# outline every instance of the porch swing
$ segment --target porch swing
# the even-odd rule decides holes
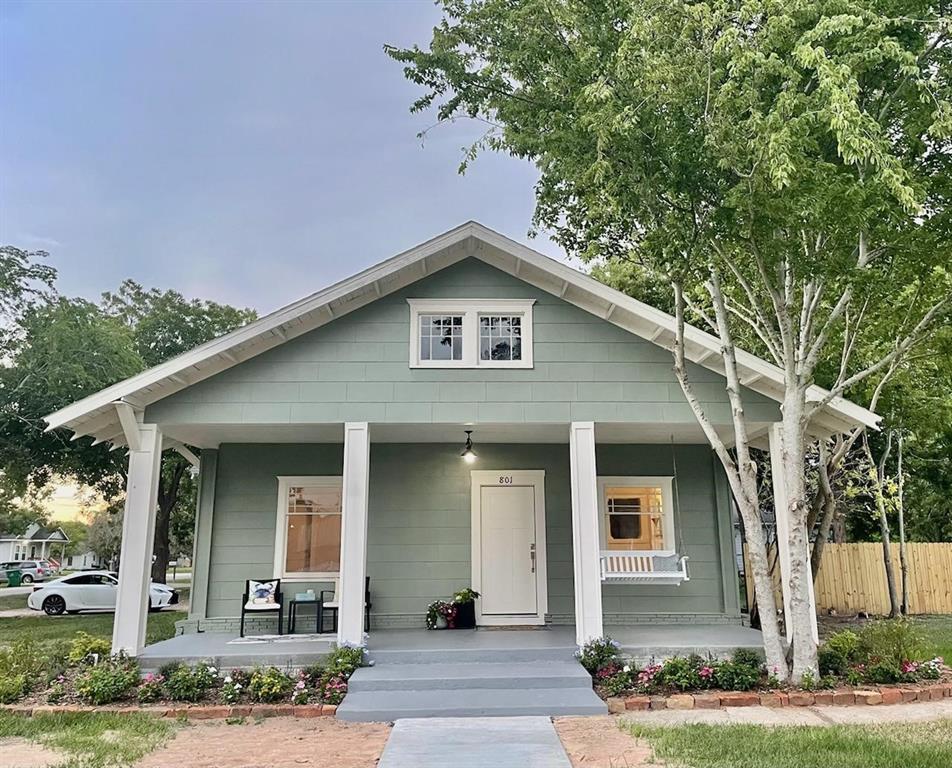
[[[690,579],[687,565],[688,555],[678,554],[683,551],[677,465],[674,444],[672,435],[671,447],[673,480],[673,519],[676,541],[676,548],[673,554],[632,553],[605,551],[601,552],[600,558],[601,580],[608,583],[641,584],[651,585],[664,584],[677,586]]]

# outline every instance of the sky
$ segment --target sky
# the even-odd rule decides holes
[[[409,106],[421,92],[383,52],[383,44],[427,44],[440,15],[430,0],[270,2],[80,2],[23,2],[0,0],[0,243],[50,251],[62,293],[94,299],[130,277],[149,287],[174,288],[188,295],[269,311],[328,285],[472,218],[556,258],[562,253],[547,237],[528,238],[537,171],[528,163],[505,156],[484,154],[463,177],[456,172],[465,146],[483,130],[472,122],[436,127],[421,142],[418,133],[434,124],[434,114],[410,115]]]

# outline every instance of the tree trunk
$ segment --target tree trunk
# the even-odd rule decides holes
[[[877,510],[882,544],[884,565],[890,602],[890,610],[889,617],[893,618],[899,615],[901,610],[897,587],[895,572],[891,558],[890,533],[884,494],[884,478],[885,466],[891,447],[892,433],[887,434],[887,445],[878,465],[874,461],[868,439],[864,437],[864,447],[866,455],[875,475],[874,486],[874,494]]]
[[[817,493],[818,522],[811,558],[811,569],[812,577],[815,583],[821,564],[825,545],[829,536],[834,517],[836,506],[830,478],[831,468],[827,460],[826,451],[822,448],[819,466],[819,479]]]
[[[170,559],[170,525],[171,513],[177,501],[182,479],[187,467],[187,461],[176,455],[168,457],[168,461],[173,462],[171,468],[163,467],[167,471],[162,472],[160,478],[153,548],[153,558],[151,570],[151,578],[154,583],[166,583],[168,566]]]
[[[904,519],[904,488],[903,465],[903,437],[901,431],[898,436],[897,453],[897,502],[899,537],[899,547],[901,590],[901,601],[900,610],[903,615],[908,615],[909,611],[908,576],[908,568]]]
[[[798,684],[806,674],[818,680],[817,645],[812,630],[815,605],[811,598],[812,571],[809,559],[809,541],[807,525],[809,510],[804,472],[806,445],[802,425],[805,403],[805,391],[788,385],[788,394],[782,405],[783,418],[781,440],[782,470],[788,506],[786,510],[776,509],[776,515],[787,514],[789,523],[788,545],[790,560],[789,587],[792,633],[793,656],[792,681]]]

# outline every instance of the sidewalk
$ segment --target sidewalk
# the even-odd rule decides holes
[[[787,707],[783,708],[757,707],[745,707],[704,710],[664,710],[627,713],[619,716],[619,720],[654,726],[671,726],[695,723],[718,724],[813,725],[819,726],[868,724],[894,722],[912,722],[943,718],[952,718],[952,700],[945,699],[940,701],[892,705],[860,706]]]

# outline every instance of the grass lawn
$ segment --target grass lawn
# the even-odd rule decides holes
[[[646,727],[635,724],[628,726],[632,734],[650,742],[658,762],[691,768],[910,768],[948,768],[952,763],[952,719],[931,722],[878,725],[817,727],[797,726],[774,727],[734,725],[727,726],[695,725],[668,728]]]
[[[10,618],[0,618],[0,645],[7,645],[18,639],[25,637],[41,642],[57,641],[64,639],[71,640],[77,632],[84,631],[91,634],[111,637],[114,618],[112,613],[68,615],[51,617],[38,612],[35,616]],[[179,611],[164,611],[149,614],[147,628],[147,643],[152,643],[172,637],[174,633],[174,623],[178,620],[185,618],[186,614]]]
[[[0,712],[0,738],[20,738],[36,742],[44,746],[64,753],[65,759],[57,768],[113,768],[117,766],[129,766],[157,747],[171,735],[174,725],[151,716],[141,715],[121,715],[102,713],[68,713],[27,717]]]
[[[931,615],[915,619],[925,637],[927,646],[926,653],[943,657],[947,664],[952,664],[952,615]]]
[[[24,594],[20,595],[11,595],[3,594],[2,590],[0,590],[0,610],[8,610],[26,608],[28,595]]]

